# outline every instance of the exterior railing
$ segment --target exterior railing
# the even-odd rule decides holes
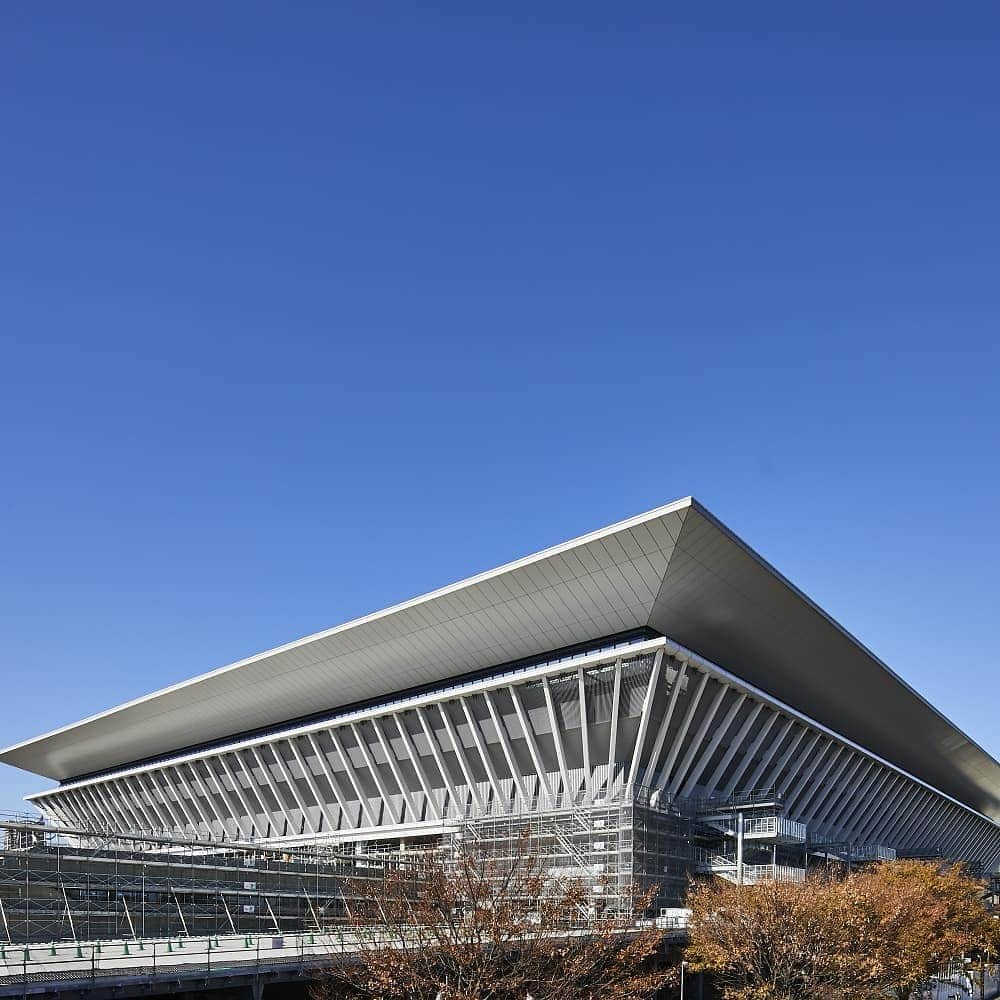
[[[759,839],[781,839],[804,843],[806,839],[807,829],[805,824],[788,818],[784,816],[766,816],[744,818],[743,832],[745,837]]]

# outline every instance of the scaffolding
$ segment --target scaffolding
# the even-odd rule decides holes
[[[223,839],[182,839],[172,834],[114,829],[52,827],[37,817],[0,816],[0,945],[44,941],[140,940],[328,931],[351,923],[352,903],[389,872],[431,855],[447,858],[469,849],[506,867],[530,853],[555,880],[576,879],[585,888],[585,918],[630,916],[649,917],[682,906],[690,875],[701,872],[744,883],[768,880],[801,881],[810,867],[834,863],[861,864],[893,857],[892,849],[876,844],[811,844],[807,826],[786,816],[784,799],[774,788],[754,789],[722,798],[690,799],[657,795],[645,787],[628,785],[607,799],[579,792],[527,799],[522,810],[505,800],[448,814],[433,832],[390,830],[378,839],[334,842],[320,834],[292,845]],[[652,892],[651,913],[635,914],[636,899]]]
[[[336,846],[318,842],[293,848],[218,841],[186,841],[139,832],[48,829],[37,820],[20,818],[0,820],[4,846],[0,853],[0,942],[11,944],[42,941],[118,940],[316,931],[341,924],[349,917],[352,884],[382,879],[388,867],[407,864],[417,855],[439,848],[439,838],[424,838],[400,844],[364,843]]]
[[[690,818],[675,807],[652,805],[641,790],[631,801],[570,802],[558,808],[519,812],[468,820],[452,835],[453,840],[503,864],[513,864],[521,851],[539,858],[554,878],[579,880],[585,888],[591,914],[602,916],[632,914],[636,897],[654,889],[653,909],[675,906],[682,900],[693,857],[691,842],[692,824]]]

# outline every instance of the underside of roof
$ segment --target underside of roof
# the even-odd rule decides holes
[[[993,818],[1000,819],[1000,765],[690,497],[403,604],[236,663],[5,750],[0,761],[59,780],[106,770],[344,706],[369,702],[644,626],[667,635],[933,786]]]

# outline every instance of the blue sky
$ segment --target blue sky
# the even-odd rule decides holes
[[[6,745],[194,674],[353,617],[686,494],[694,494],[997,756],[995,703],[1000,491],[998,414],[1000,171],[1000,7],[994,4],[713,5],[699,10],[670,4],[316,5],[29,5],[5,9],[0,54],[0,743]],[[0,809],[46,782],[0,768]]]

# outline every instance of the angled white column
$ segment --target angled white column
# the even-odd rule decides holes
[[[279,786],[270,770],[269,765],[264,761],[259,745],[252,745],[248,749],[260,773],[260,787],[269,791],[275,802],[277,807],[276,813],[269,810],[275,821],[274,829],[277,836],[287,836],[290,826],[290,818],[288,810],[288,805],[283,798]]]
[[[377,738],[385,756],[394,780],[397,786],[406,816],[415,816],[419,815],[414,805],[399,766],[399,762],[393,749],[390,741],[386,736],[381,724],[382,719],[374,718],[372,724]],[[401,814],[400,822],[404,821]]]
[[[801,761],[804,766],[789,773],[779,787],[778,791],[784,798],[789,812],[791,812],[791,804],[795,802],[833,743],[827,739],[824,743],[821,732],[817,732],[808,744]]]
[[[769,709],[769,715],[760,727],[755,738],[742,756],[740,761],[730,778],[721,792],[722,797],[732,796],[736,791],[744,775],[755,760],[769,734],[782,714],[775,709]],[[767,749],[760,758],[757,767],[762,771],[767,765],[780,744],[783,734],[770,742]],[[747,784],[747,788],[753,788],[752,777]],[[790,728],[792,719],[787,723]]]
[[[840,805],[830,823],[831,828],[841,830],[841,839],[849,840],[848,833],[863,810],[873,792],[874,787],[887,776],[887,770],[875,761],[872,761],[856,791]]]
[[[507,689],[513,704],[518,721],[524,734],[531,758],[538,778],[540,791],[550,803],[554,803],[554,797],[533,729],[533,728],[520,700],[519,694],[513,685],[509,685]]]
[[[158,804],[162,804],[165,813],[168,817],[168,829],[183,830],[184,822],[173,806],[164,788],[157,780],[155,771],[149,771],[140,776],[146,778],[153,801],[159,800]]]
[[[418,706],[415,710],[422,731],[430,749],[432,757],[439,772],[447,798],[450,802],[455,800],[454,790],[457,784],[452,778],[447,768],[435,731],[429,723],[422,707]],[[463,801],[461,809],[464,816],[466,805]]]
[[[474,743],[478,752],[494,796],[494,802],[503,806],[505,812],[508,808],[509,804],[500,783],[500,778],[494,767],[478,722],[465,698],[459,698],[458,702],[462,709]],[[523,803],[524,796],[519,784],[515,778],[513,786]]]
[[[346,822],[350,824],[352,828],[356,828],[360,825],[358,819],[354,816],[353,811],[349,809],[329,762],[327,755],[323,752],[315,735],[310,732],[305,735],[336,799],[339,810],[341,823]],[[410,802],[407,796],[406,801]]]
[[[187,779],[182,765],[177,765],[173,769],[178,782],[187,794],[194,817],[194,828],[196,836],[200,825],[204,825],[207,832],[211,834],[211,825],[199,802],[196,794]]]
[[[153,807],[147,794],[140,783],[133,777],[123,776],[121,780],[123,785],[131,790],[137,807],[147,820],[147,827],[150,831],[166,828],[162,819]]]
[[[435,819],[439,820],[443,818],[442,810],[435,799],[432,786],[421,759],[401,714],[398,713],[392,716],[405,748],[412,761],[420,783],[424,791],[427,811],[433,814]]]
[[[702,672],[697,686],[690,699],[679,729],[672,742],[661,770],[654,784],[655,788],[664,788],[671,774],[676,760],[709,680],[709,674]]]
[[[103,805],[104,814],[112,818],[116,826],[121,829],[127,829],[130,825],[129,817],[123,805],[112,795],[109,782],[100,782],[91,786],[97,798]]]
[[[554,744],[563,790],[563,796],[570,797],[573,793],[570,787],[566,758],[560,728],[560,724],[555,710],[548,676],[542,678],[543,692]]]
[[[109,827],[110,825],[107,819],[107,807],[102,805],[101,801],[96,796],[93,786],[85,786],[80,789],[84,799],[88,803],[96,824],[103,828]]]
[[[447,711],[444,703],[440,702],[436,705],[444,729],[448,737],[465,781],[476,807],[482,812],[485,808],[485,803],[483,799],[462,742]]]
[[[843,756],[845,748],[841,745],[831,743],[824,755],[825,759],[822,765],[805,786],[793,806],[790,802],[786,802],[786,806],[790,809],[794,808],[800,815],[809,816],[807,810],[813,798],[825,780],[831,769]]]
[[[746,694],[737,692],[733,702],[721,723],[716,726],[716,731],[708,743],[704,751],[691,770],[684,785],[679,793],[682,798],[689,797],[693,791],[702,775],[715,754],[722,740],[731,727],[737,715],[747,698]],[[723,696],[726,688],[723,688]]]
[[[318,830],[310,815],[308,808],[281,750],[281,743],[289,741],[286,740],[273,740],[268,745],[277,766],[303,819],[303,826],[308,826],[311,833],[316,834]],[[305,832],[300,830],[295,833]]]
[[[675,774],[668,787],[668,794],[672,796],[678,793],[696,755],[703,748],[706,735],[717,713],[728,690],[728,686],[716,680],[719,689],[713,698],[687,749]]]
[[[345,772],[359,802],[362,812],[372,827],[379,825],[371,810],[369,802],[362,789],[352,762],[342,743],[337,729],[331,728],[328,732],[333,745],[339,756]]]
[[[657,763],[663,747],[669,728],[686,676],[688,666],[687,661],[679,661],[665,712],[661,718],[648,761],[646,780],[647,785],[655,782]]]
[[[201,792],[203,798],[212,814],[221,834],[225,832],[226,828],[224,819],[216,806],[214,799],[206,785],[195,761],[190,761],[188,766],[197,786]],[[214,829],[210,823],[209,830]],[[251,818],[253,814],[251,810]]]
[[[287,741],[297,764],[302,772],[307,785],[317,804],[319,812],[329,831],[336,830],[336,825],[333,816],[305,756],[302,754],[296,738],[290,737]]]
[[[237,750],[232,753],[233,762],[247,779],[247,785],[260,807],[259,811],[274,836],[281,836],[282,823],[270,807],[264,793],[264,784],[256,780],[253,763],[247,759],[249,755],[244,751]],[[235,770],[229,768],[227,772],[238,790],[242,800],[242,785]],[[257,810],[250,807],[247,801],[246,807],[251,819],[251,830],[255,830]],[[220,763],[227,768],[226,753],[219,755]],[[207,772],[215,778],[214,769],[207,765]],[[269,834],[265,829],[265,837]]]
[[[617,750],[617,742],[619,723],[621,689],[622,675],[622,660],[620,656],[615,662],[614,671],[612,709],[610,723],[610,733],[606,793],[606,798],[612,798]]]
[[[865,817],[863,822],[859,823],[855,836],[859,842],[867,842],[869,830],[877,824],[885,814],[888,806],[906,787],[906,780],[897,774],[893,773],[890,782],[886,784],[881,794],[875,798],[873,805]]]
[[[753,726],[765,707],[762,702],[757,702],[752,708],[718,764],[705,783],[708,797],[714,797],[718,792],[718,787],[723,775],[731,764],[739,750],[744,747],[745,742]]]
[[[233,794],[229,793],[214,767],[209,762],[208,771],[217,787],[223,800],[228,802],[232,811],[230,818],[233,823],[238,836],[247,837],[252,837],[255,827],[254,811],[249,808],[249,804],[244,798],[242,788],[235,773],[230,769],[225,753],[220,753],[216,758],[233,787]],[[245,811],[245,823],[240,821]],[[226,831],[225,823],[222,830]]]
[[[577,668],[578,694],[581,724],[580,729],[581,747],[584,770],[586,796],[588,801],[593,801],[593,777],[591,771],[591,762],[585,676],[584,669],[581,665]]]
[[[350,723],[349,728],[366,766],[372,778],[383,804],[382,812],[383,816],[392,817],[393,822],[403,823],[403,804],[401,800],[398,812],[393,813],[391,802],[390,793],[384,782],[376,764],[356,724]]]
[[[526,794],[506,726],[498,711],[488,690],[483,690],[482,695],[499,740],[516,790],[522,802],[526,807],[531,808],[531,798]]]
[[[634,790],[652,711],[652,707],[659,680],[663,654],[663,650],[658,650],[654,657],[642,705],[637,736],[627,778],[627,787],[629,795]]]
[[[891,836],[898,825],[899,820],[908,815],[911,805],[918,796],[921,789],[915,782],[911,782],[905,793],[897,803],[890,816],[886,817],[872,832],[873,839],[881,843],[885,837],[885,841],[891,847],[893,843]]]
[[[845,793],[851,795],[851,782],[865,760],[861,755],[848,750],[843,754],[834,774],[825,783],[821,792],[811,804],[806,822],[811,829],[819,830],[823,828],[826,816]]]

